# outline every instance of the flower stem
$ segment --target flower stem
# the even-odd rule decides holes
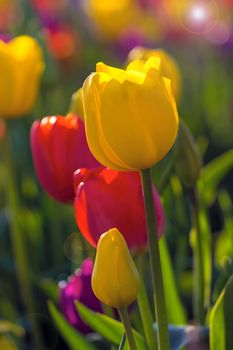
[[[152,183],[151,168],[141,170],[141,176],[143,188],[144,198],[144,203],[146,216],[149,251],[151,271],[152,275],[153,291],[156,317],[158,333],[158,350],[169,350],[170,347],[169,342],[169,337],[167,319],[162,274],[160,255],[159,248],[157,230],[153,197]]]
[[[156,350],[158,349],[156,337],[155,332],[153,328],[153,320],[152,316],[151,309],[146,291],[144,278],[143,271],[143,258],[140,254],[136,259],[136,263],[137,267],[140,277],[140,289],[139,293],[137,297],[137,301],[142,321],[145,337],[148,348],[152,350]]]
[[[123,350],[124,346],[125,346],[126,336],[125,331],[122,337],[121,342],[119,346],[118,350]]]
[[[43,348],[40,332],[36,319],[35,308],[30,282],[30,273],[28,267],[30,266],[27,260],[25,236],[23,235],[19,209],[19,201],[17,193],[17,187],[15,181],[10,140],[10,125],[8,121],[7,126],[6,134],[3,141],[5,159],[6,179],[6,184],[5,189],[6,193],[6,197],[9,213],[9,222],[11,237],[11,241],[17,272],[18,282],[20,287],[21,297],[29,317],[32,331],[32,342],[35,350],[39,350]]]
[[[119,307],[118,310],[122,321],[125,329],[125,333],[127,337],[128,342],[130,350],[137,350],[135,339],[133,333],[131,326],[131,325],[127,309],[126,307]]]
[[[194,286],[194,312],[196,320],[201,324],[203,324],[205,315],[204,310],[204,269],[203,256],[202,245],[200,225],[199,218],[199,212],[198,195],[196,187],[190,190],[190,197],[192,216],[192,225],[196,232],[196,242],[194,252],[194,277],[195,281]]]

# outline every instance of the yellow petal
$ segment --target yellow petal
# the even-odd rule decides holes
[[[104,141],[100,139],[101,127],[99,124],[100,118],[99,112],[100,108],[100,95],[101,91],[104,87],[104,83],[101,84],[100,81],[101,76],[97,73],[92,73],[85,81],[83,87],[83,101],[85,124],[87,140],[89,147],[95,158],[99,160],[102,164],[113,169],[120,170],[124,170],[124,168],[119,169],[105,154],[104,149],[101,147]]]
[[[151,77],[147,77],[143,85],[139,85],[133,84],[127,81],[121,86],[113,81],[110,81],[101,96],[100,110],[101,126],[107,143],[118,158],[126,164],[128,169],[133,170],[146,168],[162,159],[172,146],[176,135],[178,126],[177,113],[176,109],[168,98],[167,93],[162,78],[156,83]],[[117,166],[123,166],[113,158],[110,152],[105,147],[104,151],[107,157],[113,161]]]
[[[1,75],[0,82],[0,117],[5,117],[8,112],[9,107],[12,103],[12,97],[15,81],[15,72],[14,61],[11,56],[8,49],[7,44],[6,44],[1,41],[0,42],[0,77]]]

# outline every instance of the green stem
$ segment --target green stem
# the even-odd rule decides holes
[[[5,189],[8,208],[10,215],[9,222],[11,237],[11,241],[17,272],[17,276],[20,288],[21,297],[27,312],[30,316],[30,322],[32,330],[32,341],[34,345],[33,349],[38,350],[42,349],[40,332],[37,324],[34,304],[30,282],[29,264],[27,260],[25,241],[21,226],[21,222],[19,219],[19,202],[17,194],[17,187],[15,182],[10,139],[10,128],[8,123],[7,128],[6,135],[3,141],[5,159],[6,179],[6,184]]]
[[[124,326],[126,335],[128,342],[130,350],[137,350],[135,339],[133,333],[131,326],[131,325],[127,309],[126,307],[119,307],[118,310],[122,321]]]
[[[143,257],[139,255],[137,258],[136,262],[138,271],[140,276],[140,289],[139,293],[137,297],[137,301],[142,321],[145,337],[148,347],[151,350],[156,350],[158,349],[157,342],[154,329],[153,328],[153,320],[152,316],[151,309],[146,291],[144,278],[143,269]]]
[[[201,324],[203,324],[205,315],[204,308],[204,269],[203,256],[202,243],[200,226],[199,217],[199,212],[198,195],[196,187],[190,190],[190,196],[192,215],[192,225],[195,230],[196,234],[196,242],[194,252],[194,277],[195,281],[194,286],[194,314],[197,321]]]
[[[167,318],[163,284],[161,264],[159,248],[154,204],[153,195],[152,183],[151,168],[141,170],[141,176],[143,188],[144,198],[144,203],[146,216],[149,251],[151,272],[152,274],[153,291],[156,317],[158,333],[158,350],[169,350],[170,347],[169,342],[169,338]]]

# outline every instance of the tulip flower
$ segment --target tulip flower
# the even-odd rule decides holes
[[[28,36],[19,36],[6,43],[0,40],[0,77],[1,75],[0,84],[0,116],[6,118],[22,116],[30,112],[37,96],[41,75],[44,69],[44,63],[41,49],[36,40]]]
[[[72,201],[74,197],[73,180],[73,174],[76,169],[82,167],[90,168],[99,166],[99,164],[95,159],[90,152],[87,144],[83,122],[76,116],[72,114],[68,114],[66,117],[58,116],[52,116],[43,118],[41,121],[36,121],[32,124],[30,139],[31,137],[31,147],[35,170],[40,183],[44,190],[57,200],[65,203]]]
[[[159,57],[161,61],[160,69],[163,76],[171,80],[171,88],[176,101],[179,101],[181,86],[181,76],[179,68],[174,58],[165,51],[160,49],[148,49],[141,47],[135,47],[135,48],[131,50],[128,56],[128,62],[138,59],[145,61],[151,57]]]
[[[176,107],[176,103],[171,90],[170,81],[162,76],[160,69],[161,59],[158,57],[152,57],[144,63],[140,60],[136,60],[130,63],[125,70],[114,68],[101,63],[97,63],[96,72],[89,76],[84,83],[83,88],[83,94],[84,116],[88,143],[92,153],[99,162],[110,168],[117,170],[135,171],[148,168],[158,162],[166,155],[173,145],[177,134],[178,126],[178,115]]]
[[[81,169],[75,172],[74,176],[75,190],[76,194],[75,201],[75,214],[77,224],[81,232],[91,245],[95,247],[102,233],[113,227],[115,227],[121,231],[131,251],[137,253],[147,248],[147,241],[146,222],[143,203],[143,197],[140,179],[140,175],[135,172],[120,172],[101,167],[96,169]],[[154,194],[155,214],[157,219],[158,235],[162,236],[165,221],[163,208],[158,193],[154,187]]]
[[[98,312],[102,312],[102,308],[100,302],[95,296],[92,290],[91,283],[91,277],[93,269],[93,263],[91,259],[87,258],[82,264],[80,269],[77,270],[74,274],[70,276],[67,282],[63,281],[59,282],[59,300],[61,309],[69,323],[79,331],[84,334],[90,333],[92,331],[81,319],[75,306],[75,301],[79,301],[85,305],[92,310]]]
[[[134,0],[100,0],[90,0],[84,4],[84,8],[87,14],[96,26],[99,33],[103,38],[110,40],[117,38],[122,31],[130,25],[135,24],[137,17],[139,14],[139,8]]]
[[[130,305],[136,298],[139,290],[140,281],[138,273],[128,250],[126,242],[120,232],[115,228],[114,228],[103,234],[102,234],[98,242],[96,257],[92,277],[92,286],[94,293],[99,300],[104,303],[115,308],[119,308]]]

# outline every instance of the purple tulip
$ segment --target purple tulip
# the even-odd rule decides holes
[[[93,263],[91,259],[87,258],[82,264],[80,269],[77,270],[74,274],[69,277],[68,281],[61,281],[59,284],[60,294],[59,298],[60,306],[61,310],[70,324],[83,334],[87,334],[93,331],[83,322],[78,313],[75,306],[75,301],[79,301],[92,310],[98,312],[102,312],[101,304],[94,294],[92,290],[91,283],[91,277],[93,269]]]

